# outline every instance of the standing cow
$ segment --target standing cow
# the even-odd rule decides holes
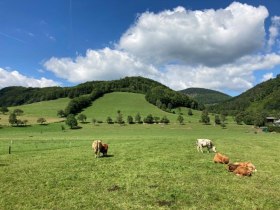
[[[100,140],[95,140],[94,142],[93,140],[92,147],[93,150],[95,154],[96,159],[98,157],[100,157],[100,153],[104,154],[103,155],[103,156],[107,156],[108,148],[108,144],[102,143],[102,141]]]
[[[207,147],[209,154],[211,149],[214,152],[216,152],[216,148],[212,142],[211,140],[207,139],[197,139],[196,146],[197,144],[197,151],[201,151],[203,154],[203,148],[206,147],[206,149]]]

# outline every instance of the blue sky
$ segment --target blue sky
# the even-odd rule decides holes
[[[83,82],[95,80],[109,80],[122,78],[126,76],[144,76],[158,81],[175,90],[179,90],[191,87],[202,87],[221,91],[233,95],[237,95],[265,80],[276,77],[280,72],[280,2],[276,0],[250,0],[244,1],[210,0],[168,0],[104,0],[100,1],[90,0],[0,0],[0,88],[17,85],[29,87],[62,86],[73,86]]]

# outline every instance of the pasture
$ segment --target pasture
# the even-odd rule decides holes
[[[217,126],[194,123],[162,125],[108,125],[104,123],[99,125],[83,124],[83,129],[61,131],[61,123],[56,123],[46,126],[36,125],[24,128],[13,128],[7,127],[0,130],[0,209],[279,209],[280,202],[278,198],[280,185],[279,134],[267,133],[256,133],[252,127],[228,124],[226,129]],[[217,146],[217,150],[229,156],[232,161],[252,161],[256,166],[258,170],[252,177],[238,177],[231,173],[227,172],[224,165],[212,163],[213,153],[197,153],[195,145],[195,138],[206,137],[212,139]],[[109,157],[95,159],[91,149],[92,140],[99,138],[109,144]],[[12,154],[8,154],[8,149],[12,139]]]
[[[43,102],[17,107],[24,110],[23,119],[27,119],[30,124],[26,127],[8,127],[7,115],[0,115],[2,127],[0,133],[0,209],[61,209],[195,209],[279,209],[280,169],[279,153],[280,149],[279,134],[258,132],[252,126],[236,125],[229,116],[225,129],[213,125],[213,115],[211,115],[211,125],[204,125],[198,122],[202,113],[193,110],[193,116],[188,116],[187,109],[182,108],[185,124],[180,126],[176,120],[178,115],[164,112],[147,103],[142,94],[120,93],[110,93],[95,101],[92,106],[82,111],[87,117],[88,123],[80,124],[81,129],[70,130],[56,115],[58,109],[62,109],[66,106],[68,99],[60,99],[50,102]],[[254,163],[258,171],[251,177],[239,177],[227,171],[225,165],[213,163],[214,153],[201,153],[197,152],[195,143],[197,138],[207,138],[212,139],[218,151],[228,156],[231,162],[250,161]],[[118,110],[122,112],[124,121],[128,115],[134,116],[139,112],[143,118],[150,114],[160,117],[166,115],[171,121],[169,125],[155,124],[151,125],[143,124],[137,124],[121,126],[117,124],[108,125],[105,121],[108,116],[115,118]],[[100,139],[109,144],[109,157],[95,159],[90,145],[94,139]],[[45,117],[50,125],[38,125],[35,120],[39,117]],[[103,121],[94,125],[90,122],[92,118]],[[11,145],[11,154],[8,153]]]

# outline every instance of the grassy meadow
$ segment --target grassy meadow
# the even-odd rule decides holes
[[[4,126],[0,130],[0,209],[279,209],[280,170],[279,153],[280,149],[279,134],[259,132],[250,126],[236,125],[229,116],[225,129],[212,125],[204,125],[198,122],[200,117],[200,112],[195,111],[193,116],[187,116],[187,109],[182,109],[186,124],[180,125],[176,122],[177,114],[166,113],[147,103],[142,94],[112,93],[99,99],[90,107],[83,112],[88,118],[89,123],[79,124],[82,128],[73,130],[67,128],[63,122],[51,123],[47,125],[39,125],[35,124],[25,127],[14,127]],[[212,163],[214,153],[198,153],[194,144],[197,138],[207,138],[212,139],[216,146],[218,151],[229,156],[232,162],[241,161],[252,161],[256,166],[258,171],[251,177],[239,177],[227,171],[224,165]],[[125,120],[127,115],[135,116],[138,111],[143,117],[150,113],[161,118],[165,114],[171,121],[170,125],[153,124],[155,125],[139,124],[121,126],[116,124],[110,125],[103,123],[94,125],[90,122],[93,117],[104,122],[109,115],[115,120],[117,110],[121,110]],[[100,158],[94,158],[91,148],[92,139],[100,139],[109,144],[108,157]],[[33,111],[32,105],[26,105],[26,117],[36,118],[37,111]],[[7,154],[10,145],[12,149],[11,154]],[[58,109],[64,108],[57,108],[51,112],[56,113]],[[63,124],[67,130],[60,129]],[[47,107],[57,106],[50,103]],[[3,114],[0,123],[3,124]]]

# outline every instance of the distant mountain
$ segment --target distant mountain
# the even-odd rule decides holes
[[[216,104],[226,101],[232,98],[232,97],[228,95],[218,91],[202,88],[187,88],[189,89],[181,90],[180,92],[185,94],[194,99],[198,102],[205,105]]]
[[[243,111],[258,113],[264,112],[272,114],[276,114],[279,115],[280,109],[280,74],[276,78],[263,82],[248,90],[240,95],[218,105],[210,107],[211,111],[218,112],[226,111],[227,112],[233,114]]]

